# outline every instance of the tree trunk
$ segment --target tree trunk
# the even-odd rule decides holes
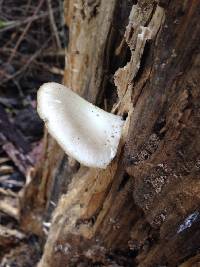
[[[194,266],[200,262],[199,250],[200,246],[200,138],[200,92],[197,86],[200,82],[199,71],[200,62],[199,47],[200,25],[200,6],[197,0],[152,1],[146,0],[131,1],[127,0],[65,0],[65,15],[69,41],[66,54],[66,65],[64,83],[86,99],[113,113],[122,115],[126,121],[123,134],[117,155],[110,165],[104,170],[86,168],[63,154],[52,139],[45,137],[46,146],[43,165],[39,166],[32,182],[26,189],[25,197],[27,206],[23,206],[22,221],[24,228],[41,235],[48,230],[42,222],[52,221],[44,251],[39,267],[89,266],[138,266],[142,267],[169,266]]]

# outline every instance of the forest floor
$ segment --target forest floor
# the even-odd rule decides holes
[[[67,42],[66,38],[67,34],[64,23],[63,12],[63,0],[0,0],[0,267],[14,266],[27,267],[35,266],[40,257],[42,250],[42,245],[37,236],[34,236],[30,233],[24,233],[20,228],[20,196],[22,195],[24,187],[28,182],[30,172],[40,159],[42,145],[43,129],[43,125],[36,112],[36,97],[37,89],[45,82],[51,81],[62,82],[64,63],[64,48]]]

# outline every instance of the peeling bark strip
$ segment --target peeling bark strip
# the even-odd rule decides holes
[[[93,1],[65,0],[66,23],[69,28],[69,41],[66,58],[65,84],[87,99],[105,106],[108,101],[113,112],[126,116],[126,130],[117,155],[113,162],[104,170],[91,169],[79,166],[69,158],[63,158],[62,154],[51,140],[46,153],[45,168],[38,171],[36,178],[27,191],[27,202],[34,207],[31,214],[24,208],[26,227],[32,227],[36,233],[41,233],[41,221],[50,217],[52,209],[50,203],[62,195],[52,216],[51,225],[43,256],[38,266],[43,267],[82,266],[135,266],[144,267],[167,266],[191,267],[199,261],[200,227],[200,184],[199,180],[200,170],[200,93],[198,87],[200,82],[199,71],[200,64],[199,47],[200,25],[199,27],[200,9],[199,2],[195,0],[187,1],[154,1],[140,0],[134,5],[127,0]],[[112,84],[114,73],[116,88]]]
[[[117,105],[118,110],[120,105],[130,109],[125,111],[128,112],[133,109],[129,108],[132,106],[131,97],[132,91],[134,84],[134,80],[141,66],[141,60],[144,52],[145,46],[147,41],[155,38],[164,20],[164,9],[157,5],[155,12],[152,4],[146,5],[148,6],[144,14],[142,9],[139,4],[137,5],[133,5],[129,19],[129,23],[126,29],[125,35],[126,41],[130,48],[131,52],[131,60],[124,67],[119,69],[115,74],[115,84],[117,87],[119,101]],[[151,21],[148,23],[149,19]],[[142,25],[147,25],[145,27]],[[127,101],[129,104],[128,106]]]

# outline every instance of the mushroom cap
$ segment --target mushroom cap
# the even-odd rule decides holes
[[[121,117],[107,112],[93,105],[78,95],[68,88],[58,83],[50,82],[42,85],[38,91],[37,96],[37,110],[41,118],[44,122],[50,134],[55,138],[58,143],[67,154],[86,166],[101,168],[105,168],[111,161],[115,157],[120,139],[124,122]]]

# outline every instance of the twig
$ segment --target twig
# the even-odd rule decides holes
[[[18,241],[16,240],[22,240],[26,238],[26,235],[22,233],[22,232],[15,229],[11,229],[2,225],[0,225],[0,233],[1,241],[1,245],[9,244],[10,242],[14,243]],[[12,265],[7,265],[6,263],[6,266],[10,266]]]
[[[38,64],[38,65],[43,67],[45,69],[54,74],[64,76],[64,70],[60,68],[54,66],[50,67],[46,64],[38,62],[35,63]],[[0,99],[1,101],[1,97]]]
[[[36,53],[32,55],[26,63],[17,71],[12,75],[7,75],[9,76],[5,79],[1,81],[1,84],[5,84],[4,83],[14,79],[29,67],[32,61],[33,61],[39,56],[42,51],[47,45],[51,39],[51,36],[42,47],[37,51],[36,52]]]
[[[3,149],[14,163],[20,171],[22,173],[26,176],[26,174],[28,170],[32,165],[29,158],[25,155],[19,152],[16,148],[11,142],[8,142],[2,146]]]
[[[4,189],[0,187],[0,195],[2,195],[11,196],[17,198],[18,194],[9,189]]]
[[[42,14],[29,17],[24,20],[20,21],[13,21],[9,23],[9,25],[1,29],[0,28],[0,33],[22,26],[24,24],[28,24],[26,23],[32,22],[38,19],[45,18],[43,17],[49,16],[49,11],[47,12],[45,12]],[[54,10],[53,8],[53,13],[55,13],[59,11],[59,8],[55,8]]]
[[[8,178],[0,182],[2,183],[4,187],[11,187],[9,188],[18,187],[23,187],[24,183],[25,182],[13,180],[9,180]]]
[[[1,180],[1,175],[8,174],[10,174],[14,172],[13,167],[8,165],[4,165],[0,166],[0,178]]]
[[[1,157],[0,160],[0,164],[4,163],[8,163],[6,162],[10,161],[10,159],[6,157]]]
[[[13,201],[3,200],[0,201],[0,211],[1,211],[14,218],[17,220],[19,220],[19,204],[16,198],[15,202],[13,198]],[[14,202],[16,203],[13,203]]]
[[[9,179],[10,175],[2,175],[4,176],[0,176],[0,183],[2,183]]]
[[[51,0],[47,0],[48,7],[49,11],[49,15],[50,21],[52,28],[53,32],[54,32],[57,45],[57,46],[60,50],[62,48],[58,32],[54,17],[53,11],[52,7]]]
[[[8,60],[8,63],[10,63],[14,57],[17,50],[24,38],[24,37],[29,29],[33,21],[31,20],[26,26],[24,30],[20,36],[17,42],[13,51]],[[39,4],[35,10],[33,16],[33,17],[37,14],[44,2],[44,0],[40,0]]]

